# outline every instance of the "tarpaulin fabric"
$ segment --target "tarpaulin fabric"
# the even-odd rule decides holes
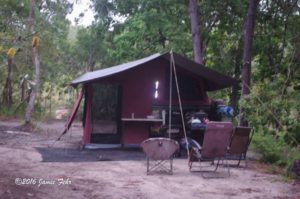
[[[65,128],[63,134],[64,134],[68,131],[72,124],[75,118],[77,112],[79,108],[82,98],[83,98],[84,91],[83,88],[80,92],[74,105],[70,115],[66,123],[65,124]]]
[[[226,75],[220,73],[215,70],[206,67],[193,61],[186,58],[176,53],[173,53],[176,67],[182,68],[202,78],[203,78],[205,86],[206,91],[210,91],[219,90],[228,87],[232,86],[238,83],[236,80]],[[150,56],[130,62],[106,68],[91,72],[88,72],[77,78],[71,82],[71,85],[76,86],[79,84],[83,84],[118,74],[137,67],[141,67],[145,66],[148,62],[159,59],[165,60],[170,62],[170,53],[166,53],[162,54],[157,53]]]

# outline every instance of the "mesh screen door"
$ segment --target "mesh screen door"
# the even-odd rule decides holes
[[[121,136],[120,128],[120,118],[121,112],[120,106],[121,102],[120,97],[120,86],[116,84],[98,84],[93,84],[92,109],[92,128],[91,141],[92,143],[115,144],[119,144]]]

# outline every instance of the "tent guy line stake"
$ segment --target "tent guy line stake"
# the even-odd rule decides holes
[[[57,139],[53,141],[51,145],[50,143],[48,146],[48,148],[52,148],[56,143],[56,142],[60,141]]]
[[[49,143],[48,148],[52,148],[56,143],[56,142],[60,141],[60,140],[65,133],[64,133],[60,135],[57,139],[52,142],[52,144],[50,144]]]

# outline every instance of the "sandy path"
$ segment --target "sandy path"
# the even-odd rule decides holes
[[[231,168],[231,177],[218,179],[204,179],[200,173],[190,173],[187,168],[186,159],[178,158],[174,160],[174,175],[161,174],[146,175],[146,167],[143,153],[135,150],[78,150],[81,133],[81,128],[78,122],[72,129],[72,133],[65,136],[62,141],[55,144],[53,148],[49,148],[63,127],[63,123],[59,122],[44,124],[39,124],[44,132],[39,134],[19,134],[8,133],[3,125],[10,126],[19,125],[17,121],[11,122],[0,122],[0,198],[86,198],[110,198],[114,199],[125,198],[184,198],[188,199],[209,198],[255,198],[300,198],[300,186],[287,183],[279,176],[263,173],[252,169],[257,163],[251,160],[249,168]],[[35,184],[19,185],[14,184],[16,178],[37,180]],[[39,181],[44,182],[54,181],[54,185],[39,185]],[[66,185],[58,185],[62,178]],[[105,161],[99,161],[99,156],[101,156]]]

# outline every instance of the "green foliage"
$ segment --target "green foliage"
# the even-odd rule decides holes
[[[291,167],[292,166],[294,161],[299,159],[300,157],[300,147],[293,147],[287,144],[283,136],[280,136],[276,137],[269,134],[265,134],[264,130],[263,129],[261,133],[258,129],[256,133],[253,138],[253,142],[252,142],[255,147],[255,151],[256,149],[261,155],[262,153],[262,161],[270,163],[277,166],[284,167],[287,175],[290,175]]]
[[[70,27],[70,23],[66,19],[66,14],[71,11],[72,7],[68,0],[54,1],[37,1],[35,31],[42,40],[39,49],[42,71],[42,80],[41,91],[38,97],[37,107],[35,117],[39,118],[43,115],[50,115],[54,107],[69,106],[75,95],[68,85],[71,80],[89,70],[102,68],[126,62],[158,52],[165,52],[171,49],[190,58],[193,57],[189,15],[188,10],[188,1],[176,0],[92,0],[91,6],[95,13],[95,20],[90,27]],[[278,165],[288,168],[293,159],[299,158],[300,126],[300,91],[300,28],[299,1],[260,1],[255,28],[253,48],[251,94],[240,101],[245,110],[246,118],[255,132],[254,143],[258,151],[263,154],[263,160]],[[240,80],[243,56],[243,27],[248,5],[247,1],[242,0],[220,1],[198,0],[198,7],[200,19],[200,28],[205,65]],[[14,58],[13,77],[13,105],[11,110],[1,106],[0,114],[22,116],[23,106],[14,114],[14,110],[20,102],[21,85],[26,75],[26,86],[33,78],[34,69],[30,55],[31,36],[26,28],[29,10],[30,1],[2,0],[0,4],[0,83],[4,86],[7,73],[6,50],[12,47],[19,50]],[[232,102],[234,97],[231,89],[225,89],[219,92],[209,93],[210,97],[214,99],[225,99],[226,103]],[[235,96],[238,100],[240,91],[236,90]],[[4,87],[0,86],[1,95]],[[235,112],[239,112],[237,106]]]
[[[299,145],[300,141],[299,131],[300,117],[299,101],[300,97],[299,90],[296,90],[291,86],[287,89],[285,84],[285,79],[278,75],[276,80],[271,81],[266,78],[264,82],[257,83],[252,87],[251,94],[245,98],[241,100],[241,104],[245,109],[245,114],[247,119],[255,134],[253,142],[255,147],[263,156],[264,161],[289,168],[295,159],[299,159],[300,149]],[[283,91],[285,88],[288,91]]]
[[[294,38],[299,38],[299,29],[300,17],[298,12],[299,6],[299,1],[278,1],[272,2],[266,1],[262,1],[257,15],[256,36],[254,40],[254,58],[252,64],[252,81],[251,94],[243,99],[241,99],[241,104],[245,109],[245,115],[250,125],[256,134],[253,144],[256,148],[263,156],[264,161],[285,167],[288,171],[294,160],[300,158],[300,149],[299,145],[300,141],[300,113],[299,104],[300,96],[299,87],[300,79],[299,40]]]
[[[255,146],[257,151],[259,151],[263,156],[262,160],[267,162],[281,166],[285,166],[287,164],[287,160],[288,156],[286,156],[286,155],[290,148],[285,142],[282,136],[276,138],[273,136],[269,134],[265,134],[265,135],[260,132],[256,132],[256,133],[253,139],[253,143]]]
[[[189,19],[187,13],[187,6],[180,1],[149,1],[141,0],[139,1],[134,1],[133,6],[128,6],[127,2],[121,1],[114,1],[116,10],[114,12],[126,17],[124,24],[113,25],[116,27],[113,41],[115,49],[112,55],[117,58],[119,62],[126,61],[145,56],[157,52],[164,52],[172,49],[177,52],[185,54],[191,51],[191,36],[189,32]]]
[[[0,62],[0,79],[1,85],[4,85],[7,74],[7,68],[6,53],[7,49],[13,47],[18,50],[16,55],[13,60],[12,74],[13,100],[14,104],[10,109],[4,106],[1,107],[1,114],[9,116],[12,115],[23,117],[24,109],[26,102],[22,104],[23,97],[26,97],[34,84],[33,80],[34,72],[31,54],[31,40],[34,35],[41,37],[41,44],[38,49],[40,57],[42,72],[41,92],[42,94],[46,84],[50,83],[59,90],[63,90],[69,82],[70,78],[66,82],[62,74],[68,73],[64,69],[68,59],[66,55],[69,48],[67,39],[69,22],[64,18],[69,11],[70,13],[71,5],[67,0],[57,1],[36,1],[36,21],[35,28],[36,32],[30,33],[28,29],[28,23],[30,0],[23,1],[5,0],[0,2]],[[36,118],[40,118],[41,114],[46,112],[47,107],[42,107],[45,100],[43,95],[38,95],[37,109],[35,115]],[[2,102],[2,94],[3,86],[1,86],[0,89],[1,96],[0,103]],[[64,85],[58,83],[64,81]],[[22,92],[26,96],[21,96]]]
[[[0,108],[0,116],[4,116],[5,119],[5,117],[10,118],[22,118],[24,117],[25,109],[26,107],[23,105],[17,108],[17,105],[15,104],[10,108],[3,106]]]

